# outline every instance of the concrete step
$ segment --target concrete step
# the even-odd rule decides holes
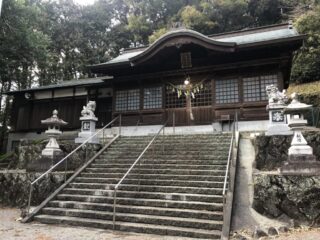
[[[132,232],[144,233],[153,234],[168,235],[177,236],[198,238],[205,239],[220,239],[221,231],[215,230],[201,230],[194,228],[183,228],[179,227],[165,226],[149,224],[141,224],[124,222],[116,222],[115,229],[116,230]],[[42,223],[61,224],[66,224],[75,226],[79,226],[92,227],[106,229],[113,229],[113,225],[112,221],[107,220],[95,219],[84,218],[61,216],[39,215],[35,216],[35,220]]]
[[[136,197],[138,198],[132,198],[117,196],[117,204],[124,205],[128,205],[145,206],[152,207],[188,209],[198,210],[213,211],[223,211],[223,200],[222,196],[213,196],[210,202],[192,201],[191,200],[187,201],[182,198],[176,200],[172,199],[152,199],[142,198]],[[73,194],[75,193],[69,194],[64,193],[58,195],[56,199],[60,201],[78,201],[90,203],[100,203],[113,204],[114,199],[113,196],[98,196],[82,194]]]
[[[229,149],[229,147],[221,147],[214,149],[207,149],[202,151],[200,150],[195,150],[187,149],[189,150],[183,149],[185,150],[173,149],[169,150],[169,149],[164,148],[164,150],[160,149],[155,149],[155,151],[154,152],[151,148],[147,150],[146,155],[151,154],[160,155],[164,155],[168,156],[173,155],[187,155],[198,156],[214,154],[220,153],[228,153]],[[142,151],[144,149],[138,149],[132,150],[128,149],[124,150],[111,149],[102,154],[102,156],[107,155],[113,155],[124,154],[128,153],[132,155],[139,155]]]
[[[145,179],[172,180],[179,180],[184,181],[182,180],[199,181],[224,181],[224,175],[216,176],[212,175],[195,175],[183,174],[179,175],[173,174],[152,174],[154,173],[148,174],[138,174],[130,173],[127,177],[127,179],[135,179],[139,178],[141,179]],[[86,177],[109,178],[107,177],[114,178],[121,178],[123,177],[123,173],[96,173],[84,172],[79,175],[82,177]]]
[[[169,180],[147,179],[128,179],[126,178],[123,182],[123,184],[131,184],[135,185],[139,184],[144,185],[150,185],[171,186],[180,186],[199,187],[215,187],[219,186],[220,187],[223,182],[207,181],[202,181],[180,180]],[[111,184],[115,184],[119,182],[120,178],[95,178],[77,177],[73,183],[96,183]]]
[[[194,150],[199,149],[213,149],[221,147],[226,147],[230,146],[230,142],[217,142],[199,143],[197,142],[193,144],[194,143],[186,143],[176,144],[165,142],[156,142],[151,145],[150,148],[161,149],[163,147],[167,149],[190,149]],[[120,143],[122,144],[117,144],[110,146],[109,150],[114,149],[129,149],[140,148],[144,148],[146,147],[148,143],[146,144],[126,143]]]
[[[154,158],[160,160],[164,160],[168,159],[175,160],[192,160],[196,159],[207,160],[226,160],[228,152],[226,153],[222,154],[209,154],[211,155],[206,154],[193,156],[193,155],[183,155],[172,154],[170,155],[160,154],[153,157],[153,154],[145,155],[144,154],[143,159],[152,159]],[[103,153],[98,159],[109,160],[117,160],[119,159],[134,160],[139,156],[137,155],[124,154],[114,155],[108,155],[107,153]]]
[[[186,169],[188,170],[182,169],[144,169],[142,168],[138,170],[138,168],[134,168],[131,172],[132,174],[136,174],[140,173],[141,174],[166,174],[187,175],[210,175],[221,176],[225,174],[225,170],[213,170],[215,169],[208,170]],[[89,173],[126,173],[128,169],[122,168],[97,168],[88,167],[85,171]]]
[[[207,211],[203,210],[181,209],[177,208],[155,207],[142,206],[128,205],[121,205],[117,204],[117,212],[122,213],[128,213],[139,214],[141,213],[149,215],[168,216],[174,217],[178,216],[182,218],[194,218],[211,220],[222,221],[223,219],[223,213],[220,211]],[[66,208],[81,209],[102,211],[106,211],[113,212],[113,204],[101,203],[82,202],[76,201],[60,201],[56,200],[52,201],[48,204],[48,207],[61,208]]]
[[[208,188],[186,187],[167,186],[137,185],[128,185],[122,184],[117,192],[118,196],[129,197],[151,198],[166,199],[188,199],[192,201],[210,201],[213,195],[218,195],[222,194],[223,186],[220,188]],[[71,183],[68,187],[63,190],[63,193],[69,193],[95,195],[109,196],[113,196],[114,185],[96,184],[80,184]],[[105,188],[93,188],[101,186]],[[90,188],[85,187],[90,185]]]
[[[142,158],[140,163],[149,164],[174,164],[193,165],[226,165],[227,163],[227,159],[223,160],[196,160],[198,159],[190,160],[186,160],[182,159],[178,160],[174,160],[168,159],[164,160],[154,159],[150,159]],[[94,164],[131,164],[133,163],[135,159],[118,159],[108,160],[98,159],[94,161]]]
[[[192,186],[188,184],[182,184],[181,181],[179,186],[174,181],[172,185],[158,184],[150,184],[150,182],[144,182],[149,184],[145,185],[141,181],[139,185],[139,180],[137,180],[136,183],[128,183],[124,182],[120,185],[122,190],[135,191],[145,191],[168,192],[170,193],[175,192],[190,192],[200,194],[210,189],[219,189],[223,188],[223,182],[212,182],[207,184],[208,187],[202,186],[201,187],[197,186]],[[113,190],[115,185],[119,182],[114,180],[114,183],[99,183],[93,182],[95,183],[81,182],[75,181],[67,185],[73,188],[83,188],[98,189],[105,190],[105,189],[109,190],[109,189]]]
[[[226,169],[226,165],[212,165],[214,164],[206,165],[193,165],[173,164],[156,164],[158,163],[151,164],[147,164],[143,161],[141,161],[139,165],[139,162],[135,167],[135,168],[140,169],[180,169],[185,170],[189,169],[198,170],[204,169],[205,170],[213,169],[218,170],[224,170]],[[107,163],[94,163],[90,165],[90,168],[104,168],[102,169],[109,168],[119,168],[128,170],[132,165],[132,163],[130,164],[125,164],[119,163],[115,164]]]
[[[125,222],[139,223],[146,224],[153,224],[170,226],[190,228],[194,228],[210,230],[221,230],[223,221],[210,220],[187,218],[176,217],[166,216],[150,215],[142,214],[124,213],[116,212],[116,221]],[[64,208],[53,208],[47,207],[42,210],[43,214],[74,217],[95,219],[112,220],[113,218],[113,212],[100,211],[92,210],[76,209]]]

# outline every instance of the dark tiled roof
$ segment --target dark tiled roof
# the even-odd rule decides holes
[[[90,66],[95,67],[112,65],[125,63],[129,64],[131,59],[137,57],[142,54],[162,39],[171,35],[176,34],[180,32],[181,34],[190,33],[209,40],[214,41],[221,44],[234,44],[240,47],[245,45],[252,44],[257,44],[274,40],[288,39],[297,37],[302,36],[289,24],[281,24],[277,25],[274,25],[232,32],[213,35],[205,36],[197,32],[190,30],[182,29],[171,31],[165,34],[161,37],[155,42],[149,46],[142,47],[130,49],[125,49],[125,51],[115,58],[107,62]]]
[[[29,92],[33,91],[46,90],[59,88],[63,88],[79,86],[92,85],[105,83],[103,82],[106,80],[114,78],[109,76],[105,76],[103,77],[92,78],[82,79],[77,79],[62,81],[56,84],[49,85],[27,89],[12,91],[6,93],[8,94],[12,94],[20,92]]]

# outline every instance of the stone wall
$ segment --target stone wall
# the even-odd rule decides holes
[[[267,171],[271,171],[275,170],[283,165],[283,162],[287,161],[288,155],[288,151],[293,136],[268,136],[262,135],[256,137],[253,142],[255,149],[256,157],[255,162],[255,166],[258,170]],[[315,156],[320,160],[320,131],[305,131],[303,133],[309,145],[313,148]]]
[[[30,183],[40,176],[43,173],[28,173],[23,170],[6,170],[4,171],[0,171],[0,204],[5,206],[18,207],[24,207],[27,205],[30,187]],[[34,185],[32,201],[32,205],[37,205],[41,203],[50,194],[56,189],[64,183],[64,173],[55,172],[44,178]],[[72,174],[68,173],[67,178]]]
[[[254,186],[254,195],[253,208],[260,213],[271,218],[277,218],[284,214],[290,218],[304,224],[313,225],[320,225],[320,176],[309,177],[303,176],[287,176],[267,174],[259,174],[253,176]]]
[[[46,164],[42,166],[36,167],[42,162],[42,158],[41,153],[47,143],[47,140],[38,142],[36,142],[29,140],[25,140],[20,142],[20,144],[15,150],[14,158],[12,158],[8,166],[9,169],[26,169],[34,171],[44,171],[50,168],[51,165],[60,160],[69,153],[80,145],[70,141],[63,141],[59,142],[60,147],[63,152],[62,155],[53,162]],[[97,153],[101,149],[100,145],[94,144],[88,144],[86,149],[80,149],[73,154],[68,158],[68,162],[67,166],[68,170],[74,170],[83,165],[85,161],[89,159]],[[62,163],[60,169],[64,169],[64,165]]]

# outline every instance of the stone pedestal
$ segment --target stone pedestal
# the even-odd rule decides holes
[[[53,155],[47,156],[43,156],[43,153],[41,157],[42,158],[35,159],[31,159],[33,160],[29,162],[26,168],[27,172],[39,172],[46,171],[61,160],[66,155],[61,151],[55,151],[54,153],[53,151]],[[54,170],[57,171],[64,171],[65,167],[65,163],[61,164]]]
[[[98,120],[96,117],[88,116],[84,117],[82,117],[80,118],[81,122],[81,131],[78,135],[78,138],[75,139],[75,143],[82,143],[92,136],[96,133],[96,123]],[[89,140],[88,143],[99,144],[99,140],[97,136],[95,136]]]
[[[315,175],[320,174],[320,163],[313,154],[313,150],[307,143],[305,139],[302,134],[302,130],[307,124],[307,120],[304,119],[304,113],[313,106],[299,102],[297,93],[292,93],[292,102],[284,109],[285,113],[290,114],[288,121],[289,127],[294,131],[294,135],[291,144],[291,146],[288,151],[288,160],[280,170],[284,174],[294,174],[311,175]]]
[[[275,135],[292,135],[293,133],[290,129],[287,124],[286,115],[285,115],[283,110],[284,110],[285,105],[281,104],[271,104],[267,106],[267,110],[269,111],[269,124],[268,129],[266,133],[266,135],[270,136]]]
[[[291,146],[288,151],[288,161],[282,166],[280,170],[282,174],[292,175],[296,174],[309,175],[320,175],[320,162],[316,160],[316,158],[313,154],[313,150],[307,143],[300,130],[295,130],[293,138],[291,144]]]
[[[46,145],[45,149],[42,150],[42,156],[47,157],[52,157],[61,153],[62,151],[59,146],[57,142],[55,137],[50,136],[51,133],[47,133],[51,130],[46,131],[46,132],[49,136],[49,140],[48,144]],[[62,134],[61,133],[59,130],[60,134],[56,133],[58,135]]]

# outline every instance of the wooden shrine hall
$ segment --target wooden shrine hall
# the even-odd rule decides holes
[[[102,127],[114,117],[122,113],[122,124],[128,126],[161,124],[168,119],[170,125],[175,112],[175,124],[178,126],[211,124],[223,120],[226,116],[232,117],[237,110],[239,121],[249,121],[266,120],[268,116],[266,109],[267,102],[266,85],[275,84],[281,90],[287,88],[289,82],[293,52],[302,46],[304,36],[299,34],[290,24],[281,24],[257,28],[206,36],[194,31],[185,29],[179,29],[168,32],[149,46],[136,48],[124,49],[119,56],[105,63],[89,66],[90,71],[95,78],[64,81],[58,84],[9,92],[14,98],[11,119],[12,133],[41,132],[44,128],[39,121],[50,116],[53,109],[58,109],[60,117],[69,123],[63,130],[72,131],[80,128],[79,116],[83,106],[90,100],[96,101],[97,108],[95,113],[99,120],[97,127]],[[194,118],[191,122],[186,107],[186,97],[174,91],[174,87],[182,88],[186,79],[199,88],[191,99],[191,105]]]

